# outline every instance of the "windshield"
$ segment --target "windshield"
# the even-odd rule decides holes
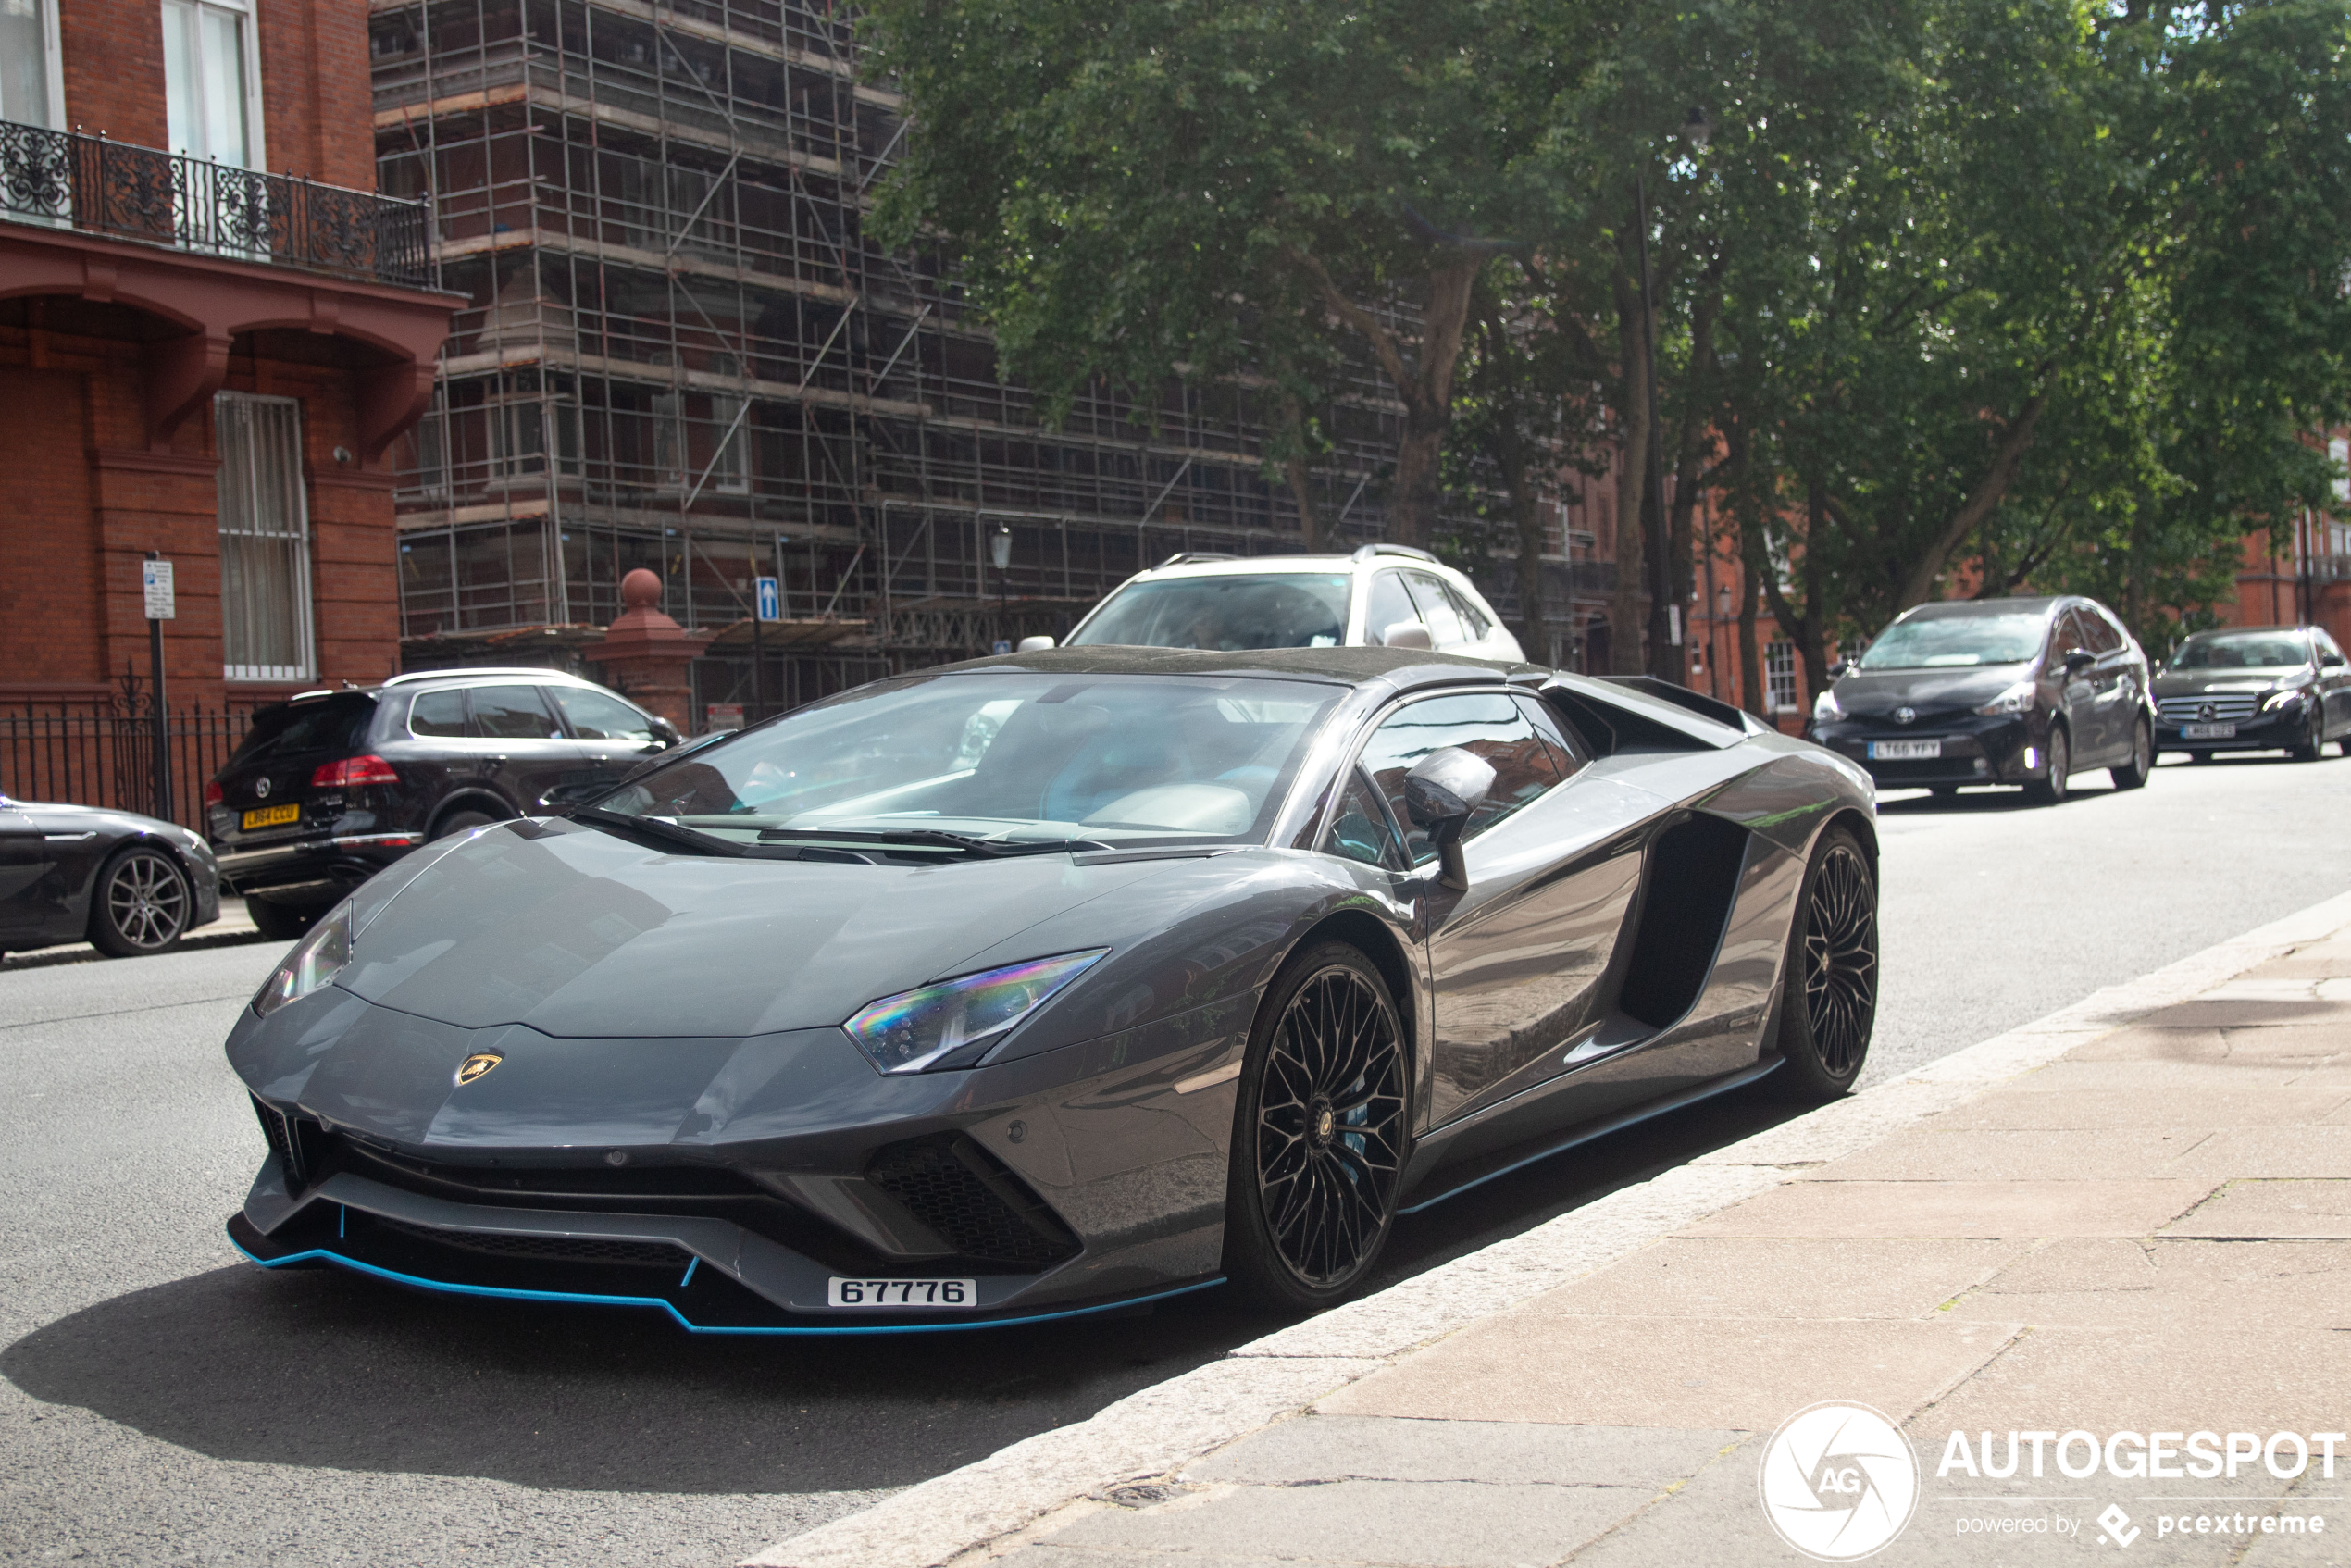
[[[361,750],[377,705],[375,698],[365,694],[355,693],[261,709],[253,716],[252,726],[227,765],[232,768],[290,756],[330,753],[341,754]]]
[[[735,845],[927,840],[933,854],[1081,841],[1111,845],[1257,840],[1264,836],[1307,742],[1345,689],[1303,681],[1174,677],[1107,677],[991,671],[903,678],[862,688],[680,758],[603,798],[589,820],[609,812],[692,829]]]
[[[1229,651],[1337,646],[1344,639],[1352,578],[1340,574],[1216,575],[1136,583],[1119,590],[1071,641],[1072,645],[1151,646]]]
[[[2279,631],[2200,633],[2188,639],[2171,658],[2172,669],[2214,668],[2269,668],[2295,666],[2308,662],[2309,653],[2304,639],[2296,633]]]
[[[1861,656],[1858,666],[1865,670],[1964,667],[2021,663],[2033,659],[2039,653],[2046,628],[2045,618],[2037,613],[1955,616],[1913,617],[1889,626]]]

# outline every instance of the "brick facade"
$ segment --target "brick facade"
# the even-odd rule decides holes
[[[150,637],[141,601],[141,560],[155,550],[174,562],[178,616],[164,628],[173,703],[246,706],[313,683],[376,682],[398,669],[397,580],[391,474],[381,455],[421,408],[453,301],[363,273],[93,231],[78,205],[66,222],[0,213],[0,408],[12,454],[0,502],[0,702],[102,700],[128,670],[145,678]],[[221,457],[212,400],[220,391],[291,398],[300,403],[302,491],[307,512],[313,679],[295,683],[230,682],[224,667],[219,521]],[[268,168],[367,192],[374,187],[365,0],[255,0],[264,143]],[[64,126],[155,150],[166,144],[161,0],[62,0]]]

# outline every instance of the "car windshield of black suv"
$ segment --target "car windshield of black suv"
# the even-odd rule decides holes
[[[2039,651],[2046,624],[2040,614],[1996,614],[1958,616],[1912,617],[1887,628],[1861,656],[1858,666],[1864,671],[1978,666],[2021,663],[2033,659]]]
[[[2308,650],[2302,639],[2291,633],[2269,631],[2201,633],[2188,639],[2172,656],[2170,666],[2174,669],[2280,668],[2300,666],[2308,661]]]
[[[1333,647],[1343,641],[1352,579],[1347,574],[1269,574],[1265,575],[1215,575],[1138,583],[1118,591],[1070,641],[1071,645],[1153,646],[1233,652],[1291,647]]]
[[[839,696],[680,757],[574,815],[600,826],[691,837],[728,852],[886,845],[890,859],[913,852],[984,855],[1070,847],[1262,841],[1304,750],[1344,689],[1314,683],[1240,678],[1122,677],[992,671],[898,678]]]

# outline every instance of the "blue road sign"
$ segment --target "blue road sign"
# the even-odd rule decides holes
[[[756,577],[756,618],[764,622],[776,622],[781,619],[778,579],[771,576]]]

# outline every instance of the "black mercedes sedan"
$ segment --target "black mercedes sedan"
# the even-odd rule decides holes
[[[1708,700],[1410,649],[1358,647],[1237,652],[1089,647],[1020,654],[888,678],[665,759],[593,801],[425,846],[324,916],[243,1011],[226,1043],[269,1150],[229,1234],[246,1257],[273,1269],[323,1264],[462,1295],[639,1307],[706,1333],[894,1331],[1053,1318],[1233,1281],[1287,1311],[1328,1306],[1371,1276],[1394,1219],[1608,1131],[1746,1084],[1819,1102],[1847,1092],[1864,1066],[1877,996],[1875,825],[1866,774]]]
[[[1966,785],[2020,785],[2044,804],[2062,802],[2073,773],[2104,765],[2120,790],[2144,786],[2154,764],[2156,722],[2148,660],[2133,638],[2105,606],[2084,597],[2045,597],[1944,602],[1916,606],[1888,626],[1856,661],[1834,668],[1835,683],[1815,700],[1811,738],[1864,765],[1882,789],[1925,787],[1947,798]]]
[[[2351,753],[2351,670],[2340,647],[2322,628],[2296,625],[2205,631],[2190,637],[2173,653],[2154,685],[2159,716],[2156,733],[2158,750],[2183,752],[2201,762],[2219,753],[2283,750],[2298,761],[2317,761],[2324,745],[2333,740],[2341,753]]]
[[[0,952],[87,940],[108,956],[144,956],[168,952],[191,929],[219,918],[219,883],[216,861],[202,837],[171,823],[136,814],[73,803],[18,801],[0,794]]]
[[[226,884],[243,897],[255,926],[267,937],[296,938],[338,899],[419,845],[543,808],[553,797],[610,783],[680,740],[675,728],[601,686],[552,669],[469,668],[404,674],[375,689],[311,691],[255,713],[246,737],[206,789],[207,828]]]

